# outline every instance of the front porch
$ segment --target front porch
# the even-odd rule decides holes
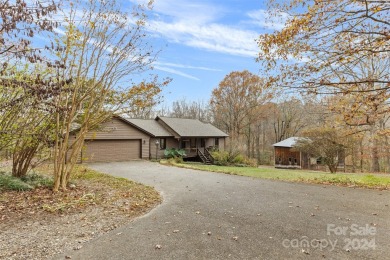
[[[179,138],[179,148],[185,150],[186,154],[184,158],[186,160],[191,160],[198,161],[202,162],[206,164],[213,164],[213,159],[210,152],[214,150],[219,150],[220,141],[219,138],[207,138],[193,137],[191,138]]]

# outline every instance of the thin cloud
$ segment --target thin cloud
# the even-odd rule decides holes
[[[193,0],[183,0],[179,1],[175,0],[156,0],[153,5],[153,12],[158,14],[159,18],[167,18],[168,20],[179,21],[183,21],[194,22],[198,24],[203,24],[208,23],[214,21],[225,13],[225,8],[214,4],[210,4]],[[149,0],[130,0],[130,2],[137,4],[146,5]]]
[[[172,43],[176,43],[212,52],[217,52],[237,56],[255,57],[258,50],[255,40],[258,38],[259,32],[222,24],[217,22],[221,18],[229,11],[224,7],[217,5],[194,0],[184,0],[180,1],[174,0],[160,0],[155,2],[152,14],[150,17],[148,29],[154,37],[161,37]],[[146,4],[147,0],[129,0],[137,4]]]
[[[200,79],[194,76],[188,74],[171,68],[160,66],[154,66],[153,68],[157,70],[158,70],[170,73],[184,77],[194,80],[200,81]]]
[[[180,64],[165,62],[155,62],[154,64],[158,65],[159,66],[163,66],[179,68],[188,69],[202,70],[209,71],[221,71],[223,70],[211,68],[199,66],[195,66]]]
[[[183,44],[192,47],[203,49],[208,51],[224,53],[232,55],[255,57],[258,50],[255,41],[259,34],[259,33],[252,31],[239,29],[224,25],[214,23],[210,24],[200,24],[190,23],[182,21],[169,23],[170,22],[156,21],[151,21],[151,27],[163,37],[171,42]]]

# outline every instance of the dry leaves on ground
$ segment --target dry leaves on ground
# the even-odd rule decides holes
[[[44,259],[66,250],[77,250],[81,248],[83,243],[103,233],[129,222],[134,218],[147,212],[161,201],[158,193],[152,188],[128,180],[116,178],[95,172],[85,168],[79,167],[71,189],[65,192],[53,193],[50,189],[42,188],[24,192],[10,191],[0,193],[0,259]]]

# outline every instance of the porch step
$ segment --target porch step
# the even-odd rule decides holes
[[[202,152],[198,150],[198,152],[197,152],[199,157],[205,165],[206,164],[211,165],[212,163],[212,161],[207,154],[203,154]]]

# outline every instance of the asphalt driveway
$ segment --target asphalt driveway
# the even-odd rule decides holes
[[[155,187],[163,196],[164,202],[145,216],[85,244],[81,250],[68,252],[58,258],[63,259],[65,254],[73,259],[300,259],[390,259],[390,191],[384,191],[292,183],[273,181],[169,167],[145,161],[98,164],[89,165],[94,169],[117,176],[128,178]],[[155,245],[161,245],[160,250]]]

